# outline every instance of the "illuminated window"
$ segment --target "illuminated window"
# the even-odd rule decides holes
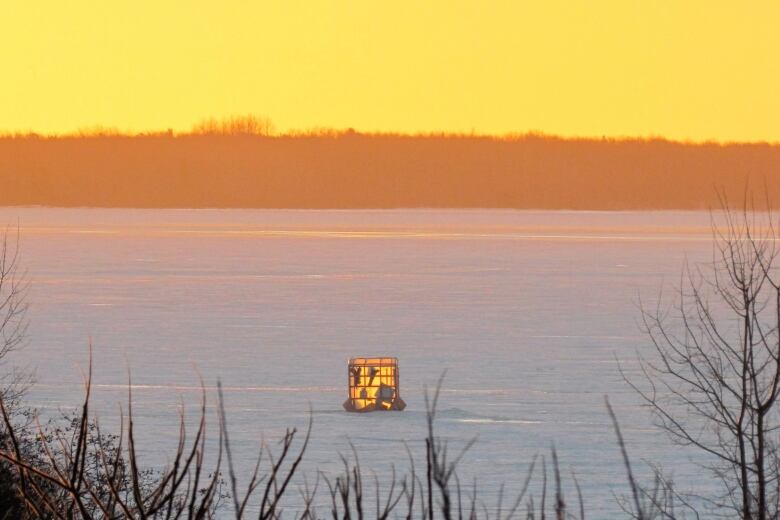
[[[348,411],[353,412],[385,411],[390,410],[403,410],[407,404],[399,396],[399,384],[398,363],[396,358],[381,357],[383,358],[351,358],[348,363],[348,398],[343,407]]]

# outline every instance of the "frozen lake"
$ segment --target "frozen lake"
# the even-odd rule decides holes
[[[674,286],[684,261],[710,258],[709,214],[702,212],[614,213],[426,210],[360,211],[121,210],[1,208],[0,223],[21,226],[23,262],[31,282],[29,346],[14,355],[14,363],[36,368],[37,381],[28,398],[47,414],[77,405],[82,394],[80,370],[86,367],[90,337],[94,348],[95,405],[104,424],[115,424],[118,403],[125,400],[128,369],[132,374],[137,421],[146,463],[160,464],[176,437],[177,408],[183,399],[191,414],[198,408],[200,373],[208,387],[224,382],[233,451],[240,453],[242,471],[247,472],[261,438],[276,439],[286,426],[305,426],[311,404],[315,430],[304,470],[313,481],[316,467],[328,472],[339,468],[338,452],[348,453],[350,439],[357,447],[364,469],[386,475],[392,463],[405,468],[404,440],[419,456],[425,432],[423,390],[447,370],[440,406],[439,432],[457,445],[477,435],[479,440],[462,462],[461,475],[467,482],[477,475],[482,497],[491,501],[504,481],[509,495],[518,487],[534,454],[547,452],[554,441],[565,472],[576,471],[591,517],[610,517],[617,509],[612,495],[626,492],[622,464],[602,399],[608,394],[616,409],[637,467],[646,459],[664,465],[684,488],[702,486],[701,472],[689,462],[689,452],[669,444],[618,373],[616,358],[632,373],[637,354],[651,347],[639,328],[638,298],[654,301],[663,285]],[[401,413],[358,415],[341,411],[346,395],[346,359],[358,355],[396,356],[400,359],[401,393],[409,408]]]

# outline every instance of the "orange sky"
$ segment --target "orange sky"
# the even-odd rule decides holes
[[[0,131],[64,132],[99,125],[132,132],[168,128],[184,131],[200,118],[252,113],[270,117],[281,131],[322,126],[370,131],[474,131],[484,133],[540,131],[570,136],[662,135],[674,139],[761,140],[780,141],[780,1],[482,1],[428,0],[423,2],[191,0],[184,2],[137,1],[43,1],[5,4],[0,22]]]

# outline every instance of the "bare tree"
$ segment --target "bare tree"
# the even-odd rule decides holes
[[[743,520],[776,518],[780,510],[778,471],[775,454],[779,423],[776,404],[780,390],[780,279],[777,275],[775,261],[778,254],[778,237],[770,215],[758,213],[746,202],[742,211],[732,211],[723,197],[722,211],[712,214],[713,256],[711,262],[685,266],[674,304],[666,307],[660,301],[654,309],[642,308],[643,325],[655,348],[653,359],[640,358],[644,381],[626,379],[654,412],[660,426],[678,443],[695,447],[710,457],[706,466],[723,486],[723,492],[716,497],[705,497],[715,508],[729,508]]]
[[[10,240],[8,230],[0,237],[0,366],[3,370],[0,374],[0,391],[7,402],[16,400],[24,387],[27,376],[21,372],[5,367],[6,358],[10,353],[23,345],[26,335],[28,322],[26,318],[28,306],[26,299],[28,285],[25,275],[20,266],[19,231],[17,227],[16,235]]]

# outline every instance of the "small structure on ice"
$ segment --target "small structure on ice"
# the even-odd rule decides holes
[[[401,399],[399,392],[399,375],[397,358],[383,357],[358,357],[349,359],[348,366],[348,397],[343,406],[348,412],[359,412],[403,410],[407,404]]]

